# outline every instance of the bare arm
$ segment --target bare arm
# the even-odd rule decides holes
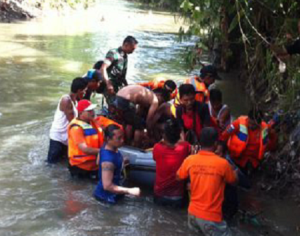
[[[230,108],[229,110],[228,106],[224,112],[223,111],[219,119],[219,125],[222,130],[226,129],[225,125],[227,120],[230,118]]]
[[[73,119],[75,115],[73,109],[72,101],[67,97],[63,97],[60,103],[60,110],[66,115],[67,119],[69,122]]]
[[[127,194],[135,196],[140,196],[140,189],[135,187],[133,188],[128,188],[115,185],[113,182],[114,168],[115,168],[113,164],[109,162],[104,162],[101,164],[102,170],[102,182],[104,190],[117,194]]]
[[[158,100],[156,96],[154,94],[153,100],[148,112],[146,121],[148,129],[149,127],[150,129],[153,125],[153,119],[158,108]]]
[[[107,69],[109,66],[108,64],[104,63],[103,63],[100,70],[102,76],[107,86],[107,89],[109,93],[114,93],[114,90],[112,85],[110,81],[109,82],[108,72],[107,74]]]

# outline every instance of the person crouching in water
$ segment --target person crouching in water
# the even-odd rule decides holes
[[[100,159],[99,164],[99,182],[94,192],[94,195],[97,200],[102,201],[109,203],[114,204],[122,197],[126,194],[134,196],[140,196],[140,188],[135,187],[131,188],[121,187],[121,174],[123,166],[123,159],[122,154],[117,150],[122,146],[124,142],[124,132],[118,125],[113,124],[108,126],[105,130],[105,136],[106,142],[101,149],[99,155]]]
[[[155,145],[153,151],[153,158],[156,163],[156,176],[154,190],[154,203],[165,206],[180,207],[184,206],[184,201],[185,185],[183,181],[178,182],[176,179],[176,173],[186,157],[191,153],[191,147],[189,143],[184,141],[180,141],[180,135],[182,130],[180,125],[175,119],[171,119],[165,122],[163,134],[163,140]]]
[[[97,177],[98,166],[96,162],[97,156],[101,147],[103,143],[103,133],[101,128],[96,126],[93,120],[95,115],[94,110],[97,105],[92,103],[88,100],[79,100],[77,108],[78,112],[78,117],[72,120],[68,127],[69,157],[69,170],[72,176],[83,178],[87,177],[93,179]]]

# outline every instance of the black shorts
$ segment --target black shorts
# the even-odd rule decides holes
[[[146,126],[145,122],[141,117],[137,115],[136,110],[135,104],[126,99],[122,97],[116,96],[116,98],[114,102],[114,104],[119,111],[121,111],[122,117],[126,125],[127,124],[133,126],[134,129],[141,130],[145,128]]]
[[[53,164],[57,163],[63,160],[68,160],[68,146],[67,146],[62,143],[61,142],[50,139],[49,149],[47,158],[47,162]]]

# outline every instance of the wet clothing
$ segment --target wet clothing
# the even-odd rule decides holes
[[[60,142],[53,140],[50,139],[49,149],[47,158],[47,162],[53,164],[57,163],[62,160],[65,159],[67,160],[68,154],[68,146]]]
[[[193,215],[189,214],[188,217],[188,225],[190,229],[196,232],[201,234],[201,233],[205,235],[203,236],[231,236],[232,234],[226,222],[225,221],[217,222],[209,221],[198,218]]]
[[[105,162],[109,162],[113,164],[114,166],[113,184],[120,186],[121,184],[121,175],[123,163],[123,158],[122,154],[118,151],[116,152],[109,150],[105,149],[105,144],[104,144],[99,153],[100,157],[99,169],[98,173],[99,181],[97,186],[94,192],[94,196],[95,196],[97,200],[99,200],[114,204],[119,199],[120,195],[106,191],[103,187],[102,180],[102,163]]]
[[[68,153],[70,166],[75,166],[81,169],[88,171],[94,171],[99,169],[96,163],[96,155],[86,154],[79,148],[79,144],[84,143],[89,147],[94,148],[100,148],[103,143],[103,133],[101,128],[96,126],[95,122],[87,123],[76,118],[77,119],[73,119],[68,128],[69,142],[69,149]]]
[[[122,97],[118,96],[116,96],[114,103],[117,109],[121,111],[121,115],[124,121],[124,123],[129,125],[133,126],[133,128],[137,130],[141,130],[145,128],[146,127],[146,123],[145,122],[136,112],[136,105],[130,101]]]
[[[93,171],[89,171],[79,168],[76,166],[71,166],[69,163],[68,168],[70,173],[72,177],[78,178],[81,179],[86,179],[97,180],[98,178],[98,172],[97,170]]]
[[[72,101],[70,95],[65,95],[63,96],[62,96],[57,106],[56,112],[55,113],[53,122],[50,129],[50,135],[49,133],[50,138],[49,149],[47,158],[47,162],[53,164],[58,162],[67,157],[68,149],[68,138],[67,129],[69,122],[64,112],[60,110],[60,105],[63,98],[67,98],[71,101],[73,108],[74,115],[76,118],[77,114],[76,104],[77,106],[77,104]]]
[[[188,210],[189,214],[204,220],[216,222],[222,222],[223,219],[222,214],[222,205],[224,198],[224,189],[226,183],[232,184],[237,180],[234,172],[227,160],[209,151],[201,151],[195,155],[191,155],[185,159],[177,174],[180,179],[185,179],[190,178],[191,188],[191,198]]]
[[[257,168],[262,159],[269,141],[268,129],[268,125],[264,122],[261,123],[261,127],[255,130],[248,129],[248,117],[242,116],[236,120],[222,133],[221,140],[226,141],[228,140],[227,144],[229,152],[231,158],[239,167],[244,168],[246,167],[247,163],[249,163],[255,168]]]
[[[193,131],[195,134],[198,140],[199,140],[201,131],[205,126],[209,126],[210,124],[210,116],[207,104],[196,102],[195,102],[193,110],[189,111],[186,111],[184,107],[181,105],[176,108],[176,117],[178,121],[184,129],[185,133],[189,131]]]
[[[154,195],[154,196],[153,200],[155,204],[162,206],[166,206],[176,208],[180,208],[184,206],[185,204],[185,199],[182,197],[176,196],[178,197],[163,197]]]
[[[67,130],[69,123],[69,122],[64,112],[60,110],[60,105],[63,98],[66,98],[70,100],[72,104],[73,107],[74,117],[77,117],[78,113],[76,108],[77,104],[77,101],[75,104],[72,100],[70,96],[71,95],[65,95],[63,96],[62,96],[58,104],[50,130],[50,139],[56,141],[60,142],[66,145],[68,145],[68,137]]]
[[[300,39],[297,39],[292,45],[286,46],[287,53],[291,55],[298,54],[300,54]]]
[[[190,154],[190,144],[187,142],[179,142],[173,147],[168,146],[162,142],[160,142],[154,145],[153,152],[153,158],[156,163],[156,176],[154,188],[154,194],[159,197],[179,197],[183,198],[184,195],[185,185],[183,181],[176,181],[176,173],[186,157]]]

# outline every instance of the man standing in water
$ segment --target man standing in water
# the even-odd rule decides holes
[[[48,163],[56,163],[60,161],[63,157],[67,157],[68,151],[68,141],[67,128],[70,121],[77,116],[77,108],[76,110],[77,101],[83,98],[84,95],[87,88],[87,82],[82,78],[75,78],[72,83],[71,88],[71,93],[62,96],[59,102],[54,116],[54,120],[51,127],[50,132],[50,143],[47,160]]]
[[[109,106],[113,102],[115,95],[119,90],[120,88],[128,85],[126,78],[127,69],[128,61],[128,55],[134,52],[137,47],[138,41],[132,36],[127,36],[124,40],[122,46],[116,49],[110,50],[106,55],[104,62],[101,67],[100,71],[104,80],[106,84],[106,90],[104,95]]]
[[[202,232],[206,236],[215,235],[230,236],[231,233],[226,223],[223,219],[222,210],[222,205],[224,198],[224,191],[226,183],[231,184],[235,184],[237,181],[237,173],[232,168],[227,160],[215,154],[218,142],[218,133],[213,127],[207,127],[202,130],[200,137],[200,144],[202,149],[197,154],[187,157],[177,172],[177,178],[180,180],[190,178],[191,190],[191,199],[188,210],[188,222],[190,229]]]
[[[95,114],[94,111],[96,104],[92,104],[89,100],[84,99],[79,101],[77,106],[78,112],[78,117],[71,121],[68,127],[68,138],[69,148],[68,152],[69,160],[69,170],[72,176],[87,178],[95,178],[97,175],[98,166],[96,163],[97,156],[99,152],[100,148],[103,144],[103,134],[102,129],[95,124],[94,119]]]

